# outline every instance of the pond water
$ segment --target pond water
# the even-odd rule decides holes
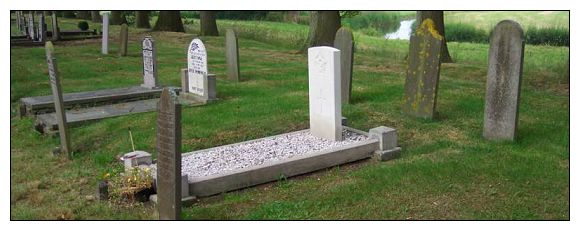
[[[412,20],[405,20],[400,22],[400,26],[398,30],[396,32],[390,33],[385,34],[385,38],[388,39],[394,39],[409,40],[412,31],[411,27],[415,19],[410,19]]]

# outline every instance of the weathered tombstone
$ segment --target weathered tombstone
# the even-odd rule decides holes
[[[110,11],[100,11],[100,13],[102,16],[102,54],[108,54],[108,45],[109,25],[109,17]]]
[[[504,20],[497,24],[491,34],[488,67],[483,137],[487,139],[494,140],[514,140],[516,135],[518,119],[519,96],[524,54],[524,34],[520,25],[516,22],[509,20]]]
[[[215,99],[215,78],[208,75],[207,60],[207,55],[205,47],[203,43],[200,39],[196,38],[191,41],[189,46],[188,53],[188,73],[187,71],[188,79],[188,92],[194,94],[198,97],[205,101]]]
[[[63,106],[63,99],[62,92],[58,75],[58,71],[56,62],[56,58],[53,56],[54,48],[52,42],[48,41],[45,45],[46,55],[48,67],[50,84],[52,89],[52,93],[54,100],[57,122],[58,120],[58,126],[60,138],[61,148],[60,152],[69,156],[69,158],[72,157],[70,142],[68,134],[65,110]]]
[[[43,11],[40,11],[39,13],[39,17],[38,34],[38,41],[43,42],[46,40],[46,29],[45,16]]]
[[[28,20],[28,34],[33,41],[36,40],[36,36],[34,22],[34,15],[32,11],[29,11]]]
[[[52,41],[56,41],[60,39],[60,30],[58,26],[58,21],[56,13],[56,11],[52,11]]]
[[[181,69],[180,73],[181,75],[181,88],[183,93],[188,93],[189,91],[188,74],[188,70],[186,67],[185,69]]]
[[[353,35],[350,29],[345,27],[341,27],[337,32],[335,38],[334,47],[341,51],[341,76],[342,80],[341,87],[341,95],[342,103],[346,104],[350,103],[352,87],[352,73],[354,53],[354,48]]]
[[[122,56],[126,56],[127,54],[128,32],[128,28],[127,24],[122,24],[120,30],[120,46],[119,55]]]
[[[435,113],[440,67],[440,52],[442,45],[443,37],[435,30],[433,21],[430,19],[426,19],[411,37],[410,42],[410,47],[407,74],[405,85],[405,92],[402,109],[404,113],[417,117],[428,119],[432,119]]]
[[[236,82],[240,81],[239,64],[238,40],[235,33],[233,29],[227,29],[226,34],[226,57],[228,69],[228,76],[229,80],[236,81]]]
[[[19,11],[15,11],[16,24],[20,32],[22,32],[21,22],[20,13]]]
[[[317,137],[328,139],[334,141],[339,141],[343,139],[342,134],[342,129],[341,98],[340,87],[341,83],[340,62],[340,50],[330,47],[323,46],[319,47],[312,47],[308,49],[309,96],[310,132]]]
[[[176,220],[180,219],[181,203],[182,177],[181,172],[181,105],[175,102],[175,100],[167,87],[163,89],[158,106],[157,131],[157,150],[158,154],[157,167],[157,186],[158,202],[159,220]]]
[[[143,73],[144,83],[140,86],[152,89],[157,87],[158,83],[157,74],[157,69],[156,54],[154,42],[153,38],[147,35],[143,40],[142,45],[143,67]]]

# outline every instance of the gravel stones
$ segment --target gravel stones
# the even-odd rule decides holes
[[[236,144],[223,146],[184,154],[182,158],[182,173],[188,175],[190,181],[195,177],[206,176],[220,174],[239,169],[260,165],[303,155],[330,148],[338,147],[369,139],[367,136],[343,129],[343,134],[344,140],[336,142],[320,138],[314,136],[307,130],[279,135]]]

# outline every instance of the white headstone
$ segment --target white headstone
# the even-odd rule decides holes
[[[110,11],[101,11],[102,19],[102,27],[103,25],[102,32],[102,54],[108,54],[108,42],[109,22],[109,17]]]
[[[156,54],[155,50],[154,41],[152,37],[148,36],[143,39],[142,45],[143,65],[143,74],[144,82],[141,86],[148,88],[157,88],[157,73]]]
[[[206,87],[207,79],[208,72],[207,63],[207,55],[205,47],[203,43],[200,39],[195,38],[191,42],[189,46],[188,53],[188,90],[191,93],[193,93],[203,97],[207,97],[207,91]]]
[[[342,135],[341,112],[341,87],[340,64],[340,51],[332,47],[321,46],[308,48],[309,95],[310,125],[310,132],[315,136],[335,141],[339,141],[343,139]]]

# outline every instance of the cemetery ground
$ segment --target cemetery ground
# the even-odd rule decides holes
[[[388,41],[355,33],[356,48],[353,78],[352,104],[342,106],[350,127],[365,130],[383,125],[397,128],[402,153],[399,158],[386,162],[365,160],[259,186],[201,199],[182,208],[183,219],[522,219],[569,220],[569,143],[569,79],[567,71],[569,48],[526,45],[522,80],[518,132],[516,142],[491,142],[482,138],[488,44],[448,43],[454,63],[442,64],[437,105],[438,116],[433,120],[414,119],[401,113],[406,67],[404,59],[408,51],[408,41]],[[74,154],[73,160],[53,156],[50,151],[59,144],[58,137],[43,136],[33,130],[33,117],[18,118],[18,100],[23,97],[50,94],[44,47],[32,48],[11,48],[10,98],[11,102],[10,183],[11,219],[156,219],[152,204],[124,204],[98,201],[95,195],[97,182],[107,174],[115,175],[124,169],[118,158],[131,150],[128,128],[132,131],[136,149],[155,153],[156,113],[152,112],[106,119],[69,128]],[[308,75],[306,54],[297,53],[299,45],[292,41],[307,32],[307,26],[273,23],[217,21],[223,36],[227,25],[235,25],[239,35],[241,83],[227,81],[224,37],[202,37],[207,48],[209,69],[217,75],[218,101],[201,107],[182,107],[182,151],[187,152],[308,128]],[[179,69],[186,67],[186,49],[194,34],[151,32],[130,28],[128,57],[117,57],[119,26],[111,26],[110,55],[100,55],[100,40],[66,42],[54,46],[64,93],[140,85],[142,80],[141,38],[150,33],[156,40],[160,83],[166,86],[180,86]],[[78,21],[63,19],[60,26],[74,28]],[[186,25],[188,32],[195,33],[196,21]]]

